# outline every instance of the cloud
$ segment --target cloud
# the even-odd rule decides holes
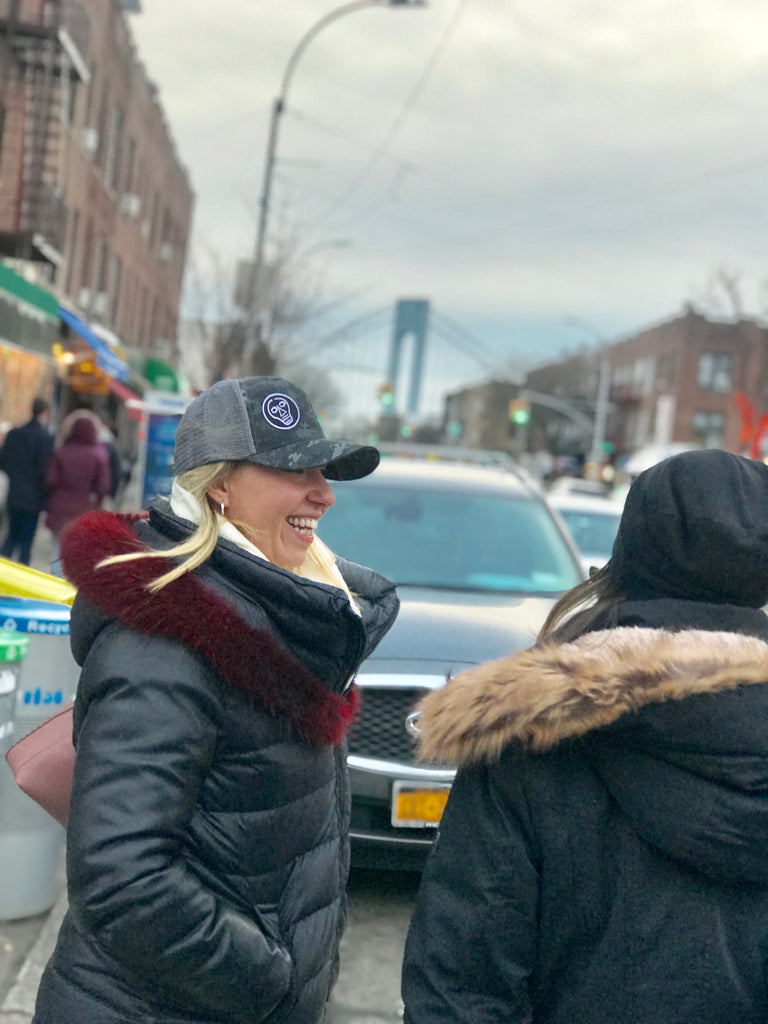
[[[748,312],[758,312],[758,283],[768,276],[763,247],[766,218],[764,97],[768,87],[768,6],[749,0],[693,0],[681,6],[655,0],[623,4],[610,0],[555,0],[522,7],[493,0],[433,0],[423,9],[363,9],[323,29],[309,44],[296,67],[281,124],[270,220],[271,233],[294,235],[302,246],[317,245],[316,270],[330,296],[357,296],[339,305],[340,319],[394,302],[403,295],[422,294],[501,354],[525,360],[554,354],[575,332],[562,324],[564,314],[582,314],[608,331],[630,331],[670,315],[723,264],[741,273]],[[182,17],[170,0],[152,0],[132,22],[140,53],[159,89],[182,160],[189,169],[197,197],[195,237],[232,265],[252,252],[270,110],[291,54],[308,29],[340,4],[331,0],[220,0],[215,4],[186,0]],[[344,237],[353,243],[345,251],[323,251],[321,241]]]

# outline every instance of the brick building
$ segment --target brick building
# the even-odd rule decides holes
[[[627,339],[534,369],[527,375],[526,388],[551,395],[594,416],[602,361],[607,360],[610,384],[605,439],[618,455],[631,453],[650,443],[681,442],[740,451],[750,445],[742,435],[743,419],[737,394],[741,393],[754,409],[757,422],[768,410],[768,329],[752,321],[714,322],[688,307],[681,316],[646,329]],[[588,452],[590,440],[576,423],[532,403],[531,440],[556,452]]]
[[[518,393],[518,386],[503,381],[491,380],[473,387],[464,389],[446,395],[444,411],[444,430],[448,441],[470,448],[504,451],[515,450],[515,430],[509,418],[509,404]]]
[[[604,437],[608,450],[622,457],[650,444],[683,443],[741,451],[750,449],[762,417],[768,415],[768,329],[752,321],[715,322],[687,307],[682,315],[606,346],[582,351],[530,371],[523,383],[491,381],[447,395],[444,412],[445,439],[471,447],[517,451],[545,449],[555,454],[590,455],[593,442],[602,372],[608,383]],[[516,428],[509,414],[517,395],[530,396],[530,422]],[[753,426],[748,430],[744,410],[753,410]]]
[[[154,85],[137,55],[126,11],[138,9],[134,0],[0,0],[0,258],[29,278],[33,266],[36,283],[50,288],[64,305],[89,325],[102,325],[102,335],[121,344],[132,365],[141,369],[141,355],[174,359],[182,282],[194,198],[187,172],[179,159]],[[69,332],[62,330],[66,349]]]

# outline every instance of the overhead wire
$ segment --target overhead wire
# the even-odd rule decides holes
[[[384,135],[382,139],[369,158],[352,181],[341,194],[312,219],[312,223],[320,223],[347,201],[357,190],[390,147],[423,92],[432,73],[455,30],[469,0],[459,0],[452,16],[440,37],[432,53],[426,62],[415,84],[407,96],[399,112]]]

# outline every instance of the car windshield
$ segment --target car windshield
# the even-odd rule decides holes
[[[620,512],[608,512],[561,509],[559,511],[580,551],[586,554],[605,557],[606,562],[610,557],[621,517]]]
[[[357,482],[352,485],[334,483],[336,504],[324,515],[318,533],[337,555],[373,568],[397,584],[480,591],[501,591],[547,594],[560,592],[580,582],[579,570],[565,539],[545,506],[532,499],[487,493],[477,494],[412,487],[367,487]]]

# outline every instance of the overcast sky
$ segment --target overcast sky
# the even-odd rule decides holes
[[[293,239],[303,271],[335,307],[316,330],[318,338],[359,318],[360,328],[322,350],[327,366],[359,366],[355,387],[369,392],[382,376],[394,305],[398,298],[427,297],[441,328],[430,331],[427,390],[432,397],[444,382],[518,370],[545,362],[584,342],[621,337],[676,315],[687,300],[730,314],[724,291],[710,284],[719,271],[736,280],[744,315],[765,314],[761,290],[768,279],[768,111],[768,4],[760,0],[551,0],[431,0],[425,7],[364,8],[343,16],[314,37],[296,66],[280,126],[269,235]],[[144,11],[130,18],[140,55],[158,88],[173,136],[196,193],[192,256],[203,269],[212,257],[228,270],[253,252],[270,112],[290,56],[306,32],[341,2],[331,0],[142,0]]]

